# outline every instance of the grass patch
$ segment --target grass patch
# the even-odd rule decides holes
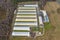
[[[38,31],[38,27],[32,27],[32,31]]]
[[[43,33],[43,28],[39,28],[39,32]]]
[[[26,37],[14,36],[13,36],[12,40],[25,40],[26,38]]]
[[[46,31],[52,28],[52,25],[49,23],[44,23],[44,25],[45,31]]]

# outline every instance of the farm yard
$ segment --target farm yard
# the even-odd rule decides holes
[[[10,39],[12,39],[12,40],[60,40],[60,5],[57,2],[47,2],[44,8],[44,10],[46,10],[49,18],[49,21],[51,21],[49,23],[44,23],[45,33],[43,36],[39,36],[40,37],[32,38],[32,37],[21,37],[19,36],[17,37],[17,36],[14,37],[14,36],[13,37],[11,36],[11,38]],[[7,20],[3,20],[6,19],[6,17],[8,15],[4,14],[4,12],[7,12],[5,10],[1,10],[1,8],[0,8],[0,13],[1,13],[0,15],[0,23],[2,23],[2,24],[0,24],[1,27],[0,27],[1,29],[0,29],[0,40],[5,40],[6,39],[6,40],[9,40],[9,36],[8,35],[10,35],[10,33],[12,28],[10,27],[11,26],[11,23],[10,23],[10,25],[5,25],[8,24],[8,21]],[[18,30],[17,29],[13,31],[17,31],[18,32],[20,31],[20,32],[22,31],[22,32],[30,32],[28,30],[24,30],[22,29],[22,30]],[[29,16],[29,14],[25,15],[22,14],[21,15],[18,15],[18,17],[25,16],[26,17],[26,16]],[[33,31],[35,31],[36,30],[37,31],[38,29],[35,28],[34,26]],[[35,17],[36,15],[31,14],[30,16],[32,16]],[[6,35],[6,36],[1,36],[1,35]],[[1,32],[3,33],[1,34]],[[11,22],[11,19],[10,22]],[[2,25],[4,25],[2,26]],[[7,29],[7,31],[6,30]],[[41,31],[42,29],[40,31]],[[2,12],[3,11],[3,12]],[[2,13],[3,13],[3,14]],[[10,15],[11,16],[11,15]],[[19,18],[18,18],[19,19]],[[31,19],[31,18],[30,19]],[[35,19],[35,18],[34,18]],[[22,22],[22,21],[21,21]],[[24,22],[25,22],[25,21]],[[28,22],[28,21],[27,21]],[[30,22],[31,23],[31,22]],[[3,28],[3,29],[2,29]],[[10,31],[10,32],[9,32]],[[32,36],[33,36],[33,35]],[[2,39],[1,39],[2,38]]]
[[[47,2],[44,8],[44,10],[46,10],[48,14],[50,22],[51,23],[46,23],[45,26],[46,24],[45,31],[46,29],[45,34],[46,35],[39,37],[38,37],[34,40],[60,40],[60,13],[58,12],[57,11],[58,8],[60,8],[60,5],[56,2]],[[47,26],[47,24],[48,24],[48,25]]]
[[[50,34],[52,37],[51,36],[50,40],[60,40],[59,36],[60,38],[60,15],[57,11],[58,8],[60,8],[60,5],[56,2],[47,2],[46,6],[45,6],[44,10],[47,10],[48,15],[50,19],[51,24],[53,28]],[[48,40],[49,40],[49,39],[48,38]]]

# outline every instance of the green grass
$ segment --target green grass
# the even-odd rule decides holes
[[[44,23],[44,25],[45,31],[46,31],[52,28],[52,25],[49,23]]]
[[[38,31],[38,27],[32,27],[32,31]]]
[[[30,32],[27,30],[14,30],[14,32]]]
[[[25,37],[15,36],[15,38],[13,35],[12,40],[25,40],[27,38]]]
[[[43,32],[43,28],[39,28],[39,32]]]
[[[32,40],[32,38],[23,36],[24,37],[20,36],[16,36],[14,37],[13,35],[12,40]]]

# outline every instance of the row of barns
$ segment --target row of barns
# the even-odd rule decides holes
[[[18,13],[15,13],[16,16],[14,25],[12,35],[15,36],[30,36],[30,27],[35,26],[37,27],[38,23],[37,25],[37,20],[36,11],[37,5],[26,5],[22,6],[18,5],[17,12]]]
[[[17,11],[14,13],[16,16],[15,16],[14,27],[13,28],[12,36],[30,36],[30,31],[32,31],[30,30],[30,27],[33,27],[33,26],[38,27],[38,19],[37,19],[37,16],[38,16],[39,19],[39,25],[44,25],[43,22],[49,22],[49,20],[45,10],[40,10],[40,12],[38,13],[39,14],[39,16],[37,15],[37,8],[38,8],[38,5],[36,4],[23,5],[23,6],[18,5]],[[42,15],[42,14],[44,14]],[[44,16],[42,17],[42,16]],[[43,19],[44,18],[44,19]]]

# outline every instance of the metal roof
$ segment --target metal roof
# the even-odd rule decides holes
[[[43,16],[39,16],[39,24],[43,24],[42,17]]]
[[[30,36],[30,32],[12,32],[12,36]]]
[[[14,27],[13,30],[30,30],[30,27]]]

